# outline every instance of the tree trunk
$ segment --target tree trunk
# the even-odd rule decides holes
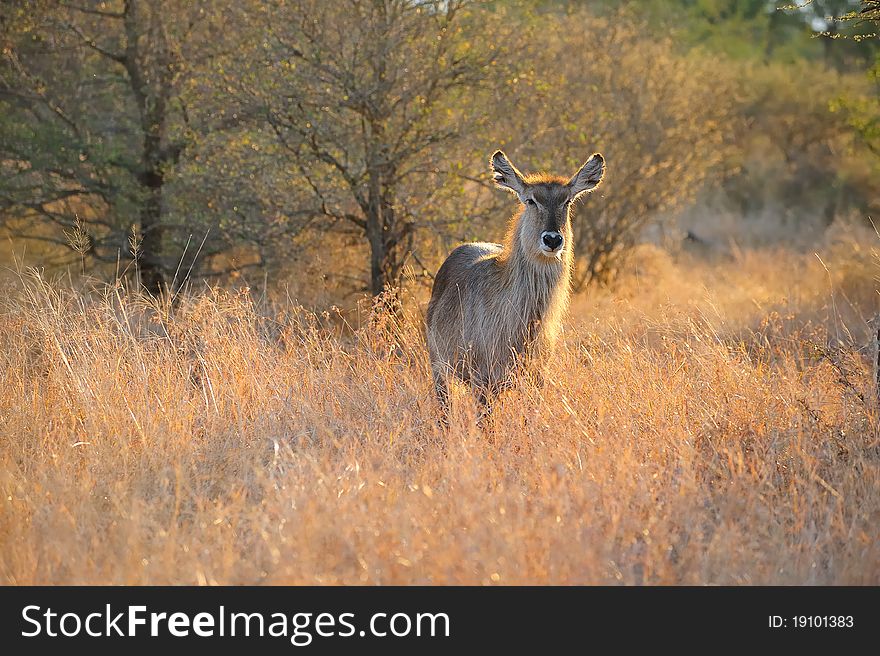
[[[169,157],[163,150],[163,142],[166,136],[168,99],[171,92],[172,62],[158,10],[143,14],[144,5],[131,0],[125,0],[123,14],[127,42],[124,56],[121,61],[128,73],[130,86],[138,107],[143,135],[139,180],[144,194],[139,214],[141,237],[139,268],[143,287],[150,294],[158,296],[166,285],[166,271],[162,258],[163,224],[163,193],[165,169]],[[141,49],[143,38],[148,35],[155,38],[150,44],[151,53],[157,62],[148,73]]]
[[[875,317],[874,334],[874,372],[875,394],[876,401],[880,406],[880,313]]]
[[[377,296],[383,292],[386,283],[384,265],[386,254],[384,233],[387,228],[384,221],[380,178],[377,171],[371,170],[369,174],[368,205],[366,209],[366,228],[367,236],[370,246],[370,288],[372,296]]]
[[[821,37],[823,46],[824,63],[829,69],[837,67],[834,64],[834,41],[839,29],[836,23],[832,22],[826,31],[827,33]]]
[[[158,162],[154,162],[144,172],[141,176],[141,183],[144,188],[146,196],[143,201],[139,214],[140,228],[142,239],[140,250],[139,268],[143,287],[150,294],[157,296],[162,292],[166,282],[165,269],[161,258],[163,230],[162,221],[162,200],[164,177]]]
[[[382,268],[382,263],[384,259],[384,250],[382,242],[381,228],[381,224],[377,221],[373,219],[368,219],[368,237],[370,245],[370,290],[373,297],[381,294],[384,289],[386,281]]]
[[[394,288],[399,285],[402,269],[406,255],[411,249],[413,223],[409,222],[399,222],[395,214],[393,192],[386,189],[375,204],[376,209],[369,212],[367,219],[367,235],[371,249],[370,259],[371,271],[370,292],[375,296],[384,292],[386,288]],[[371,202],[370,207],[375,205]]]

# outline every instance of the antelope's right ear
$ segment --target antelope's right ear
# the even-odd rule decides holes
[[[493,172],[493,179],[498,187],[516,194],[522,201],[525,190],[525,183],[522,175],[518,169],[512,164],[503,151],[499,150],[492,155],[490,161]]]

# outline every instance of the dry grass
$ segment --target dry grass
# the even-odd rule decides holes
[[[582,584],[879,584],[880,571],[880,431],[864,331],[850,315],[875,299],[870,262],[851,258],[826,272],[814,256],[752,251],[714,265],[645,248],[622,291],[578,299],[546,388],[513,390],[500,404],[487,434],[475,427],[471,407],[463,393],[455,398],[453,426],[446,435],[437,426],[417,320],[396,331],[375,316],[362,331],[351,331],[334,315],[313,315],[288,303],[255,307],[251,295],[213,290],[183,299],[168,318],[118,287],[84,294],[30,276],[8,293],[0,320],[2,383],[0,399],[0,581],[13,584],[111,583]]]

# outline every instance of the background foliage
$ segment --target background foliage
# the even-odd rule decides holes
[[[852,215],[865,218],[878,210],[878,122],[877,41],[868,3],[826,0],[796,6],[759,0],[649,0],[644,2],[438,1],[260,2],[129,0],[66,2],[19,0],[2,6],[0,77],[0,229],[13,240],[3,247],[41,265],[78,265],[100,278],[132,273],[153,293],[188,276],[268,278],[290,285],[305,301],[402,285],[418,289],[454,244],[473,238],[499,240],[512,206],[490,188],[485,162],[492,149],[502,146],[522,169],[569,173],[596,149],[610,161],[606,186],[577,212],[577,286],[612,283],[635,244],[654,235],[706,239],[693,219],[733,213],[744,235],[750,223],[772,217],[786,232]]]

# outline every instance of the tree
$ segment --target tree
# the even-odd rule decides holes
[[[157,6],[128,0],[119,7],[109,7],[110,3],[63,4],[57,9],[29,2],[14,3],[4,10],[4,57],[0,86],[0,100],[6,113],[2,154],[13,175],[1,191],[7,218],[12,210],[22,211],[27,219],[48,221],[62,227],[85,232],[83,247],[91,257],[111,262],[132,225],[139,231],[140,265],[145,287],[158,293],[166,270],[161,261],[163,190],[167,168],[176,161],[184,144],[168,139],[168,116],[179,69]],[[23,236],[62,241],[57,233],[44,235],[30,228]]]
[[[194,132],[208,127],[190,125],[187,102],[198,66],[217,49],[219,29],[200,3],[134,0],[62,2],[58,4],[20,0],[2,7],[3,57],[0,72],[0,155],[5,175],[0,191],[0,219],[18,236],[63,244],[67,241],[56,228],[77,233],[73,246],[99,262],[114,262],[122,252],[137,258],[143,286],[157,295],[169,281],[175,262],[167,252],[177,236],[167,234],[175,227],[186,231],[191,225],[173,225],[169,218],[168,185]]]
[[[647,224],[676,211],[692,200],[724,158],[733,125],[730,79],[706,57],[676,55],[671,42],[649,34],[641,21],[621,14],[598,18],[582,10],[578,13],[543,16],[524,40],[528,45],[523,57],[531,66],[518,76],[516,110],[500,119],[507,134],[528,136],[508,150],[528,170],[573,171],[589,153],[600,150],[607,159],[607,173],[602,188],[574,211],[575,257],[574,288],[611,282]]]
[[[302,185],[310,191],[320,215],[318,230],[335,235],[354,230],[369,247],[369,290],[375,295],[400,282],[404,267],[413,252],[415,235],[426,221],[410,209],[422,197],[432,197],[449,165],[451,147],[460,145],[478,118],[478,96],[486,85],[497,48],[475,29],[486,30],[486,21],[476,21],[473,3],[458,0],[378,0],[332,3],[310,0],[290,3],[280,0],[262,6],[252,19],[265,36],[256,43],[262,52],[247,58],[252,69],[234,74],[242,93],[263,103],[268,121]]]
[[[862,0],[861,5],[854,17],[857,21],[871,23],[875,26],[880,26],[880,0]]]
[[[876,52],[874,63],[868,70],[868,76],[872,84],[873,94],[842,94],[831,107],[835,110],[844,112],[849,125],[853,129],[859,140],[875,157],[880,156],[880,52]],[[857,30],[855,34],[847,34],[847,38],[871,41],[875,43],[880,42],[880,0],[861,0],[858,7],[838,18],[836,22],[853,27]],[[875,159],[875,170],[879,164]]]

